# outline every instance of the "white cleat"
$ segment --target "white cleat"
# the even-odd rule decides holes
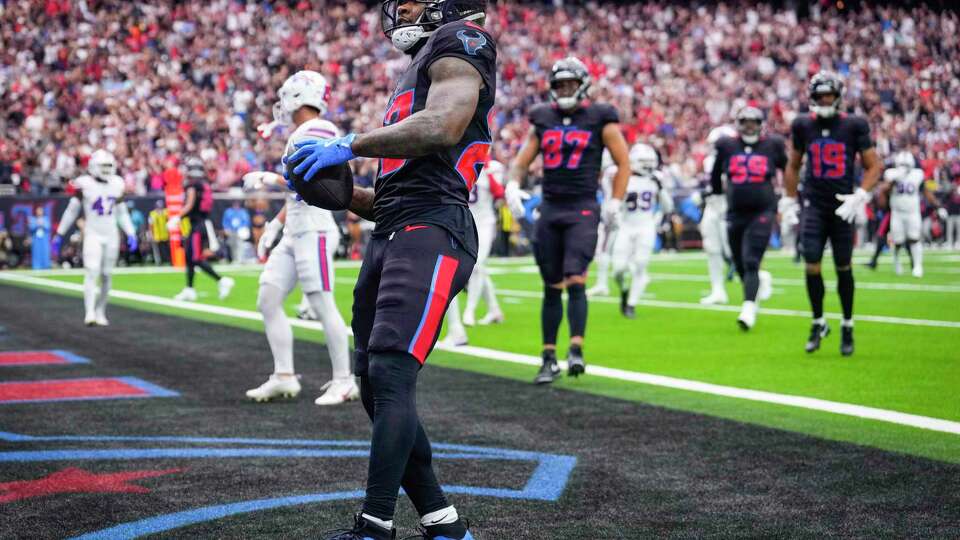
[[[742,330],[747,331],[751,329],[755,325],[758,307],[756,302],[746,301],[742,304],[742,308],[740,314],[737,319],[738,324]]]
[[[319,406],[327,406],[340,404],[358,399],[360,395],[360,391],[354,377],[350,377],[341,379],[336,379],[329,381],[321,388],[325,392],[315,399],[315,404]]]
[[[449,335],[439,342],[440,345],[447,348],[464,346],[468,344],[468,340],[466,335],[457,336],[453,335]]]
[[[772,295],[773,290],[772,287],[772,276],[769,271],[759,270],[759,286],[757,298],[758,301],[767,301]]]
[[[915,266],[912,271],[912,276],[916,278],[922,278],[923,276],[923,268],[920,266]]]
[[[499,312],[489,312],[477,323],[482,326],[484,325],[499,324],[504,321],[504,317],[503,313],[498,311]]]
[[[95,326],[97,323],[95,314],[91,313],[87,313],[84,318],[84,325],[90,327]]]
[[[197,294],[194,288],[190,287],[186,287],[174,297],[174,300],[192,302],[197,300]]]
[[[703,305],[728,304],[728,297],[725,291],[713,291],[707,296],[700,299],[700,304]]]
[[[587,297],[601,296],[609,296],[610,292],[608,287],[603,285],[597,284],[590,288],[586,292]]]
[[[224,300],[228,297],[231,291],[235,284],[235,280],[229,277],[222,277],[218,282],[219,299]]]
[[[301,386],[297,376],[291,376],[279,377],[275,374],[270,376],[268,380],[259,387],[247,391],[246,396],[251,399],[258,402],[263,402],[270,401],[277,398],[294,398],[301,392]]]
[[[98,326],[104,327],[109,326],[109,322],[104,313],[96,313],[94,320],[95,324]]]
[[[476,321],[474,313],[470,312],[464,312],[462,319],[462,323],[464,326],[471,327],[476,325]]]

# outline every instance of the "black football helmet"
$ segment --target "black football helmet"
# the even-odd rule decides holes
[[[444,24],[458,20],[467,20],[482,24],[485,18],[486,0],[387,0],[382,2],[381,9],[381,27],[384,35],[391,39],[392,43],[397,49],[406,52],[428,37],[438,28]],[[417,20],[412,22],[402,22],[397,13],[398,7],[409,2],[421,4],[424,8]]]
[[[745,106],[739,110],[736,116],[736,120],[737,132],[745,144],[755,144],[759,139],[762,129],[764,121],[764,114],[760,109],[750,106]]]
[[[578,58],[571,56],[558,61],[553,65],[549,79],[550,87],[550,96],[560,108],[566,110],[573,109],[585,98],[592,81],[588,69]],[[579,81],[580,85],[572,96],[561,97],[556,92],[558,83],[570,80]]]
[[[836,74],[831,72],[821,71],[814,75],[811,79],[808,88],[808,94],[810,102],[810,110],[816,114],[819,118],[830,118],[835,116],[842,110],[842,100],[844,92],[844,84],[841,78]],[[817,98],[822,95],[830,95],[828,94],[836,95],[835,99],[831,105],[827,106],[818,105]]]

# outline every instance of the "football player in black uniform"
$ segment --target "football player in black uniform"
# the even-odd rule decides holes
[[[736,118],[738,137],[722,137],[716,144],[716,157],[711,174],[712,194],[723,193],[723,177],[727,178],[728,209],[727,214],[728,237],[734,265],[743,285],[744,302],[737,321],[743,330],[751,329],[756,321],[758,292],[761,300],[765,300],[769,294],[770,282],[764,283],[765,291],[761,292],[760,266],[771,236],[776,217],[777,202],[773,183],[778,170],[783,171],[787,161],[784,141],[776,135],[761,136],[764,117],[761,110],[747,106],[738,112]]]
[[[535,106],[528,112],[532,126],[525,142],[511,166],[505,196],[514,214],[518,216],[522,206],[520,188],[534,159],[542,154],[543,172],[543,201],[536,227],[535,257],[545,285],[541,316],[543,346],[542,365],[534,381],[538,384],[550,383],[561,374],[556,359],[557,332],[563,317],[562,291],[566,288],[568,295],[567,313],[570,332],[570,345],[567,358],[569,376],[584,374],[585,367],[582,350],[587,318],[587,303],[585,288],[588,267],[594,255],[598,237],[598,226],[601,218],[597,200],[603,150],[607,147],[618,169],[613,182],[612,197],[604,203],[603,217],[609,230],[615,229],[630,173],[628,146],[620,130],[618,112],[611,105],[590,103],[586,98],[590,83],[590,74],[579,59],[568,57],[555,63],[550,74],[550,93],[552,103]]]
[[[197,267],[218,282],[219,299],[223,300],[229,295],[235,283],[232,278],[223,276],[217,273],[206,259],[207,250],[215,240],[210,238],[212,227],[208,230],[207,224],[213,205],[212,187],[209,185],[207,172],[202,160],[196,156],[186,159],[186,180],[184,204],[180,213],[189,225],[189,235],[184,238],[184,250],[186,262],[186,287],[174,297],[178,301],[197,301],[197,295],[194,288],[195,271]]]
[[[411,62],[400,78],[385,113],[384,127],[366,133],[302,143],[288,161],[308,182],[318,170],[346,162],[357,156],[382,158],[374,189],[355,187],[349,210],[376,223],[354,291],[352,328],[355,336],[356,373],[360,376],[362,403],[374,424],[365,501],[352,529],[336,532],[336,540],[393,539],[393,516],[401,485],[419,512],[424,538],[458,540],[473,538],[440,487],[431,464],[431,446],[417,415],[415,400],[417,374],[433,348],[449,302],[464,288],[477,258],[477,232],[468,204],[469,193],[488,157],[491,141],[488,117],[494,103],[496,84],[496,43],[482,27],[486,0],[388,0],[382,4],[382,29],[395,46],[411,57]]]
[[[882,174],[882,163],[875,150],[868,123],[863,117],[842,113],[843,82],[836,74],[821,72],[813,76],[809,84],[810,114],[798,116],[791,126],[792,144],[784,177],[785,195],[780,202],[780,213],[788,219],[794,219],[798,209],[796,198],[800,170],[805,157],[807,161],[803,194],[802,250],[806,265],[806,285],[813,313],[813,321],[806,352],[816,351],[829,330],[823,315],[824,282],[821,273],[821,261],[826,241],[830,240],[838,281],[837,287],[843,311],[841,354],[848,356],[854,352],[853,321],[854,281],[851,264],[854,236],[853,222],[860,208],[868,202],[872,190]],[[856,185],[856,159],[859,154],[864,170],[859,188]]]

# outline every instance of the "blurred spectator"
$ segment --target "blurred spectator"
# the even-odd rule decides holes
[[[251,220],[249,212],[244,208],[239,200],[234,200],[230,208],[224,211],[222,222],[223,231],[225,236],[231,262],[237,263],[244,261],[245,245],[250,240]]]
[[[148,216],[148,224],[147,233],[150,246],[155,264],[169,264],[171,261],[168,225],[168,218],[167,211],[162,200],[158,200],[155,204],[155,208],[151,210]]]
[[[37,270],[47,269],[51,268],[51,222],[50,217],[45,214],[45,209],[43,205],[40,205],[35,208],[35,215],[30,217],[28,221],[28,226],[30,235],[31,249],[31,261],[32,269]]]

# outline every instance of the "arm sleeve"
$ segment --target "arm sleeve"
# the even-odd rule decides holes
[[[788,161],[786,149],[786,144],[782,139],[778,137],[777,139],[777,147],[775,161],[775,168],[782,170],[784,170]]]
[[[803,124],[801,119],[797,118],[792,122],[791,129],[791,142],[794,150],[802,154],[805,150],[806,146],[806,142],[803,135]]]
[[[495,40],[481,26],[465,21],[458,21],[441,26],[432,37],[431,51],[429,57],[424,64],[427,70],[435,61],[445,57],[456,57],[469,63],[478,71],[488,92],[495,92],[496,86],[496,63],[497,53]]]
[[[494,199],[500,199],[504,198],[505,190],[503,186],[494,173],[490,172],[491,173],[487,173],[488,177],[489,187],[491,194]]]
[[[76,197],[71,197],[67,207],[60,219],[57,229],[56,234],[62,236],[67,233],[79,215],[82,207],[80,200]]]
[[[134,236],[136,232],[129,214],[128,208],[122,201],[118,201],[116,207],[117,221],[120,227],[127,236]]]
[[[722,139],[717,144],[715,148],[715,157],[710,176],[711,191],[713,195],[718,195],[723,193],[722,176],[723,165],[726,160],[726,155],[721,143]]]
[[[857,151],[860,152],[867,150],[874,147],[874,142],[871,137],[870,128],[866,119],[858,118],[855,131],[855,143]]]

